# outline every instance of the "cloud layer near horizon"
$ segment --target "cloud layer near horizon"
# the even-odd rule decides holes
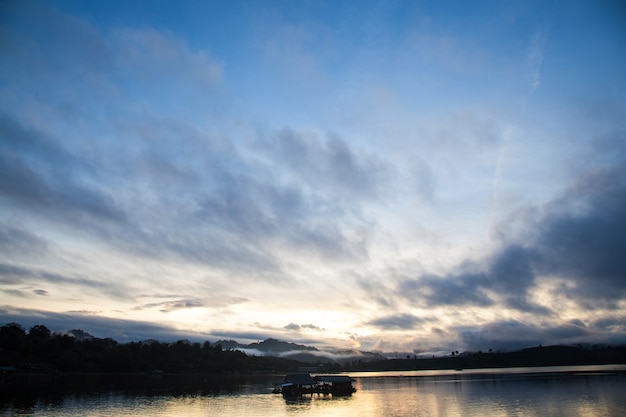
[[[33,317],[50,318],[52,327],[73,320],[95,327],[89,333],[116,334],[115,328],[139,327],[124,337],[196,334],[215,339],[228,335],[250,340],[272,337],[319,344],[385,350],[481,349],[551,343],[626,341],[626,238],[626,121],[624,61],[616,25],[601,9],[563,10],[563,20],[534,21],[536,9],[495,8],[490,18],[399,3],[376,11],[376,19],[351,7],[293,10],[285,5],[273,13],[250,6],[196,11],[241,20],[227,37],[216,28],[187,30],[153,16],[142,24],[121,8],[119,20],[107,20],[107,10],[94,18],[87,4],[74,11],[67,5],[24,2],[2,5],[0,86],[0,283],[2,317],[31,322]],[[570,41],[581,36],[575,24],[596,34],[586,47],[573,51]],[[346,26],[330,19],[336,13],[356,19]],[[595,64],[570,70],[594,54]],[[468,34],[472,21],[485,29]],[[88,319],[68,311],[89,311]]]

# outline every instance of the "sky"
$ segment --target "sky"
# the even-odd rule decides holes
[[[147,339],[236,340],[245,344],[270,337],[323,348],[415,353],[518,348],[543,344],[626,343],[626,8],[618,1],[510,2],[332,1],[4,1],[0,2],[0,323],[19,322],[26,328],[41,323],[55,331],[77,328],[122,342]]]

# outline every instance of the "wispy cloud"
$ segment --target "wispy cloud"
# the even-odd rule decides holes
[[[367,322],[366,324],[387,330],[399,329],[400,330],[409,330],[430,322],[435,322],[438,320],[431,318],[425,318],[417,317],[411,314],[399,314],[378,318]]]
[[[116,282],[107,282],[95,279],[90,279],[79,276],[65,275],[54,272],[32,268],[2,263],[0,263],[0,287],[9,290],[14,290],[13,286],[17,285],[30,287],[34,287],[33,292],[38,295],[44,295],[47,290],[36,287],[47,286],[71,288],[75,290],[87,289],[94,290],[98,293],[114,299],[125,300],[129,300],[132,293],[127,285]]]
[[[528,52],[528,65],[529,75],[528,77],[529,91],[523,102],[522,109],[522,115],[525,114],[528,103],[533,95],[540,85],[541,81],[541,70],[544,58],[544,51],[548,40],[548,36],[546,32],[542,30],[536,30],[532,36]]]
[[[0,225],[0,252],[15,257],[23,255],[30,257],[35,256],[44,256],[49,250],[49,242],[41,238],[27,229],[24,225],[18,224],[10,224],[3,221]]]

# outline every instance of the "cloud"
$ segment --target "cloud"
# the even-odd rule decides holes
[[[12,322],[20,323],[27,329],[33,326],[41,324],[46,326],[52,331],[66,331],[70,329],[80,329],[100,338],[112,338],[120,342],[138,341],[150,339],[154,339],[165,342],[171,342],[181,339],[188,339],[196,341],[202,341],[207,340],[207,335],[181,330],[164,325],[130,320],[114,319],[94,314],[96,312],[74,312],[58,313],[33,309],[17,308],[5,305],[0,307],[0,320],[7,323]]]
[[[168,301],[164,302],[154,303],[145,304],[139,307],[135,307],[134,310],[139,310],[152,308],[159,307],[159,311],[163,313],[167,313],[178,310],[185,309],[200,307],[204,307],[204,303],[202,301],[193,299],[181,299],[183,300]]]
[[[301,326],[295,323],[291,323],[287,325],[286,324],[285,329],[289,330],[293,330],[295,331],[300,330]]]
[[[5,263],[0,263],[0,286],[27,285],[32,286],[47,285],[60,286],[66,288],[79,288],[93,290],[119,300],[127,300],[131,298],[130,294],[132,294],[129,287],[123,283],[105,282],[93,279],[84,278],[79,276],[66,275],[55,272],[51,272],[34,268],[18,266]],[[40,292],[46,290],[36,289],[33,292],[38,295],[44,295]]]
[[[381,282],[370,277],[359,277],[356,282],[359,288],[363,290],[369,299],[375,303],[387,309],[394,309],[397,305],[397,299],[396,294],[393,289],[387,287],[384,282]]]
[[[392,171],[391,167],[378,156],[363,152],[359,153],[338,135],[329,135],[325,138],[321,138],[314,132],[299,132],[287,128],[258,139],[254,149],[263,154],[286,175],[298,179],[312,192],[319,189],[322,194],[331,193],[332,197],[339,199],[349,198],[368,199],[376,199],[383,196]]]
[[[11,19],[7,19],[6,51],[12,59],[0,68],[4,76],[18,85],[29,82],[42,93],[46,93],[50,104],[59,106],[56,110],[67,116],[71,115],[81,117],[100,106],[107,110],[102,116],[117,114],[113,102],[125,95],[141,92],[144,105],[155,111],[150,104],[152,100],[192,97],[213,92],[223,79],[223,65],[208,55],[207,51],[199,49],[193,50],[182,40],[170,33],[162,33],[151,28],[135,28],[121,27],[106,31],[100,30],[86,21],[64,13],[51,6],[40,3],[23,4],[15,3],[6,10]],[[168,109],[179,108],[182,103],[172,100]],[[65,86],[60,91],[54,87],[60,85]]]
[[[555,313],[552,306],[539,305],[533,298],[532,290],[537,286],[537,279],[565,279],[570,285],[559,289],[563,294],[582,303],[585,308],[592,309],[595,303],[604,302],[612,305],[626,296],[626,260],[619,254],[626,253],[626,238],[622,232],[626,227],[626,166],[622,165],[584,175],[564,196],[548,206],[546,215],[539,221],[526,225],[526,236],[517,237],[527,242],[507,241],[501,248],[481,262],[467,261],[459,267],[461,272],[444,275],[425,275],[414,278],[402,278],[398,281],[397,294],[409,301],[430,307],[445,305],[451,306],[472,305],[482,307],[501,306],[520,311],[549,316]]]
[[[458,37],[447,31],[443,28],[436,28],[437,30],[426,31],[422,29],[415,32],[408,39],[407,46],[412,54],[415,54],[422,61],[426,60],[440,72],[449,72],[456,75],[469,75],[474,74],[484,69],[486,61],[488,55],[486,50],[473,43],[470,37]]]
[[[162,252],[225,268],[251,265],[260,270],[277,271],[277,264],[268,242],[316,253],[323,257],[357,254],[364,249],[347,240],[346,232],[332,224],[343,216],[348,222],[355,218],[327,196],[315,194],[308,195],[294,185],[273,184],[272,179],[257,175],[255,166],[248,165],[240,153],[232,149],[216,166],[217,156],[196,154],[190,159],[185,172],[173,167],[166,159],[149,156],[147,162],[160,165],[149,171],[169,172],[171,178],[177,178],[177,192],[185,192],[190,198],[176,202],[165,196],[163,201],[139,201],[141,194],[136,197],[126,193],[152,177],[132,177],[116,192],[129,196],[115,200],[105,188],[88,185],[119,182],[119,177],[96,178],[110,170],[104,167],[106,160],[94,159],[87,162],[68,152],[55,140],[39,132],[27,129],[6,115],[0,119],[0,126],[8,139],[4,144],[4,181],[0,182],[0,192],[17,206],[48,220],[57,219],[55,227],[63,226],[75,231],[80,224],[81,233],[87,232],[112,246],[147,256],[157,256]],[[191,130],[179,143],[193,146],[197,139]],[[331,221],[321,209],[331,209],[336,217]],[[196,166],[214,166],[203,173],[195,172]],[[318,221],[314,227],[307,226],[308,220]],[[170,218],[156,216],[167,214],[176,213]],[[349,158],[344,144],[343,158]],[[147,210],[151,213],[149,218],[143,215]],[[247,236],[247,242],[241,241],[241,236]],[[138,165],[128,160],[130,166]]]
[[[607,331],[612,333],[621,334],[626,334],[626,316],[614,315],[610,315],[603,318],[595,320],[590,323],[590,327],[596,328],[601,331]]]
[[[541,265],[545,272],[565,278],[574,285],[565,290],[570,297],[586,300],[591,304],[602,299],[613,303],[626,297],[626,260],[621,254],[626,253],[626,236],[621,232],[626,226],[626,163],[622,162],[620,165],[588,174],[570,189],[566,195],[555,204],[546,219],[538,225],[539,236],[536,241],[542,256]],[[559,207],[564,206],[570,210],[564,210]]]
[[[462,345],[467,349],[472,351],[492,349],[497,350],[515,350],[536,345],[573,344],[584,342],[606,342],[613,339],[613,335],[606,332],[594,331],[576,323],[565,323],[557,325],[533,324],[524,323],[517,320],[507,320],[488,323],[484,325],[472,327],[458,327],[450,329],[457,334]]]
[[[196,88],[210,88],[220,83],[223,77],[223,66],[208,55],[207,51],[201,50],[192,51],[182,40],[176,38],[171,34],[164,34],[152,29],[131,29],[125,28],[115,30],[110,39],[111,48],[115,51],[115,64],[138,82],[152,84],[160,82],[164,76],[170,76],[176,74],[181,80],[192,79]],[[167,86],[163,86],[166,90],[182,86],[177,80],[172,80]]]
[[[386,330],[391,330],[395,329],[404,330],[408,330],[413,329],[427,322],[434,321],[431,319],[417,317],[411,314],[397,314],[374,319],[366,323],[366,324]]]
[[[21,224],[10,224],[7,222],[0,222],[0,253],[13,256],[26,256],[31,257],[36,256],[40,257],[45,255],[49,250],[49,242],[33,233]]]
[[[530,68],[531,74],[529,78],[529,81],[531,89],[529,96],[530,97],[540,85],[541,69],[544,57],[545,44],[547,40],[547,34],[543,31],[538,30],[533,33],[528,54],[528,63]]]
[[[14,297],[23,298],[29,298],[30,294],[27,293],[21,290],[10,288],[2,288],[0,291],[4,292],[6,294],[10,295]]]
[[[367,258],[367,238],[371,223],[354,200],[367,201],[378,198],[386,191],[389,167],[375,154],[357,150],[338,135],[309,134],[289,129],[257,133],[251,141],[240,140],[230,121],[206,111],[207,105],[220,108],[226,99],[218,91],[223,75],[222,65],[204,50],[194,49],[173,34],[149,29],[116,28],[106,31],[43,5],[14,6],[15,24],[8,27],[7,65],[0,68],[6,81],[1,92],[3,97],[14,97],[22,89],[38,92],[17,103],[6,101],[0,114],[0,132],[4,139],[0,145],[0,194],[5,202],[2,209],[27,214],[41,222],[40,240],[61,234],[89,245],[106,245],[108,251],[159,260],[174,259],[201,264],[213,269],[243,274],[253,270],[256,277],[274,281],[283,273],[284,259],[293,257],[333,261]],[[42,25],[34,32],[30,30],[34,18]],[[64,94],[58,94],[55,86],[63,86]]]
[[[306,330],[323,331],[324,329],[318,326],[311,324],[297,324],[292,322],[285,326],[284,327],[285,329],[295,331]]]
[[[493,301],[484,291],[482,287],[483,283],[487,281],[487,276],[483,274],[471,274],[467,274],[451,275],[446,277],[442,277],[434,275],[425,275],[418,278],[411,278],[402,280],[398,284],[398,295],[405,299],[418,304],[424,302],[427,306],[448,305],[477,305],[485,307],[493,305]]]
[[[18,207],[43,215],[53,217],[68,223],[85,223],[101,221],[125,222],[125,215],[116,205],[112,196],[97,187],[87,185],[87,178],[93,174],[85,163],[65,150],[58,142],[38,131],[24,127],[11,117],[5,114],[0,116],[0,134],[4,139],[0,145],[0,192],[2,196],[12,202]]]
[[[248,299],[242,297],[224,296],[221,297],[215,296],[214,297],[198,299],[199,298],[186,298],[153,303],[147,303],[133,308],[133,310],[138,311],[146,309],[158,308],[161,313],[168,313],[179,310],[201,307],[210,307],[212,308],[225,307],[249,301]],[[148,296],[151,298],[176,298],[173,296],[163,295],[161,296]]]
[[[264,340],[268,337],[267,333],[264,333],[252,331],[247,331],[243,330],[239,331],[225,330],[215,329],[211,331],[211,336],[218,339],[223,340],[234,340],[238,342],[244,343],[252,341],[256,342]]]

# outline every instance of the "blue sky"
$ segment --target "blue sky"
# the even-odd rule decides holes
[[[626,47],[625,10],[618,2],[316,2],[133,1],[3,1],[0,15],[0,319],[62,330],[79,327],[97,336],[127,341],[147,338],[256,341],[268,337],[321,346],[386,351],[436,352],[520,347],[538,344],[626,341],[626,239]]]

